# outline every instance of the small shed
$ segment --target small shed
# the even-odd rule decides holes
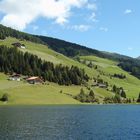
[[[43,84],[45,82],[43,80],[38,77],[32,76],[34,77],[27,78],[26,81],[31,84]]]
[[[107,86],[108,85],[104,84],[99,83],[98,86],[101,88],[107,88]]]
[[[14,81],[21,81],[21,75],[19,74],[14,74],[10,76],[9,79],[9,80]]]

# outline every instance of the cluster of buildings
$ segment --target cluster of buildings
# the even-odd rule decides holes
[[[24,80],[28,82],[30,84],[43,84],[44,82],[42,79],[37,76],[27,77],[21,78],[23,77],[19,74],[12,74],[14,75],[10,75],[8,79],[8,80],[13,81],[19,81]]]
[[[22,78],[24,77],[19,74],[13,74],[9,76],[8,80],[13,81],[22,81],[23,80],[29,83],[30,84],[43,84],[44,82],[42,79],[37,76],[27,77]],[[26,46],[25,45],[20,43],[21,42],[14,42],[16,43],[12,43],[11,45],[17,48],[25,49],[28,47]]]

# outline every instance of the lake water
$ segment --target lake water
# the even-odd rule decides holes
[[[15,106],[11,107],[5,106],[0,107],[0,140],[140,140],[140,106],[138,105],[96,105],[94,106]]]

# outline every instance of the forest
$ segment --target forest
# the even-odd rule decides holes
[[[31,54],[27,52],[24,53],[20,51],[16,48],[9,48],[5,46],[0,46],[0,72],[9,73],[15,73],[22,74],[28,76],[36,76],[43,77],[41,78],[45,81],[48,80],[48,81],[57,83],[61,85],[69,85],[73,84],[76,85],[80,85],[87,81],[88,81],[89,77],[88,76],[83,69],[79,69],[79,68],[75,66],[67,67],[69,66],[64,66],[60,64],[58,65],[54,65],[53,63],[41,60],[38,56]]]
[[[24,40],[24,39],[32,42],[39,43],[43,43],[40,39],[30,34],[18,31],[9,27],[6,27],[0,24],[0,38],[1,40],[6,39],[4,38],[11,36],[9,37],[14,37],[18,39]]]
[[[136,59],[128,59],[130,60],[125,60],[119,63],[118,66],[122,68],[124,70],[128,72],[134,76],[140,79],[140,60]]]

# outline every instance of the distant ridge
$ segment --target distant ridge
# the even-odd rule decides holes
[[[112,60],[114,60],[118,62],[118,66],[122,68],[124,70],[128,72],[138,78],[140,78],[140,61],[139,59],[135,59],[124,55],[122,55],[115,53],[111,53],[105,52],[90,48],[80,45],[62,40],[50,37],[35,35],[30,34],[18,31],[8,27],[6,27],[0,24],[0,39],[4,39],[7,37],[13,37],[21,40],[25,40],[37,43],[44,44],[48,45],[51,49],[64,55],[72,58],[81,56],[94,55],[98,57],[105,58]]]
[[[50,46],[50,48],[69,57],[74,57],[80,55],[80,56],[93,55],[103,58],[105,58],[113,60],[119,61],[123,59],[125,60],[128,59],[132,59],[132,57],[127,56],[115,53],[106,52],[97,50],[92,48],[89,48],[85,46],[74,43],[73,43],[59,39],[50,37],[42,36],[34,36],[40,38],[40,40],[46,43],[47,43],[48,46]]]
[[[123,58],[123,59],[127,59],[131,57],[129,57],[122,55],[111,53],[110,53],[99,51],[95,49],[89,48],[85,46],[79,45],[75,43],[73,43],[59,39],[54,38],[50,37],[34,35],[18,31],[18,30],[13,29],[9,27],[3,26],[1,23],[0,26],[0,39],[5,39],[5,38],[10,36],[13,37],[20,39],[25,39],[25,40],[37,43],[43,44],[47,44],[49,47],[57,52],[61,53],[69,57],[74,57],[78,55],[95,55],[99,57],[106,58],[114,60],[118,60],[118,61]]]

